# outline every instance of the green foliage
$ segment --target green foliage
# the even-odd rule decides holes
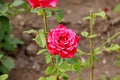
[[[117,44],[111,44],[111,46],[104,49],[107,51],[115,51],[119,50],[120,46]]]
[[[54,76],[50,76],[46,78],[44,77],[42,77],[38,80],[56,80],[57,77],[53,75]]]
[[[77,49],[77,55],[86,55],[87,53],[79,49]]]
[[[56,63],[58,66],[62,64],[63,63],[63,59],[58,56],[54,57],[56,58]]]
[[[10,5],[14,7],[21,6],[24,2],[24,0],[14,0],[12,4]]]
[[[119,12],[120,10],[120,4],[118,4],[114,7],[113,11],[115,12]]]
[[[116,66],[119,67],[120,65],[120,61],[119,59],[116,63]]]
[[[35,41],[40,47],[44,48],[46,45],[46,38],[44,32],[43,34],[43,30],[40,30],[39,32],[33,40],[35,40]]]
[[[12,51],[16,49],[18,44],[22,44],[24,43],[20,40],[11,36],[12,29],[10,23],[9,24],[9,19],[8,18],[4,16],[0,16],[0,48],[3,48],[7,50]]]
[[[87,37],[89,38],[94,38],[98,35],[94,34],[89,36]]]
[[[47,80],[56,80],[57,77],[54,75],[47,77]]]
[[[0,80],[7,80],[8,76],[7,74],[2,74],[4,75],[0,75]]]
[[[106,19],[106,15],[104,11],[99,10],[99,12],[95,14],[98,16],[103,17],[101,18]]]
[[[0,16],[7,16],[16,14],[26,11],[28,9],[28,5],[23,1],[25,0],[14,0],[14,1],[10,3],[6,2],[8,3],[2,2],[0,4]]]
[[[46,80],[46,78],[44,77],[40,77],[39,80]]]
[[[9,69],[7,70],[10,70],[15,66],[13,61],[10,57],[6,56],[3,56],[1,60],[1,63],[7,68]]]
[[[1,62],[0,67],[0,74],[7,73],[9,73],[14,66],[15,66],[13,60],[9,57],[4,55],[4,53],[2,51],[3,49],[9,51],[14,51],[17,47],[19,45],[23,44],[23,41],[22,41],[17,38],[13,37],[13,35],[11,35],[12,29],[12,27],[9,21],[9,18],[8,17],[15,14],[22,12],[26,9],[25,8],[26,3],[25,5],[24,0],[13,0],[15,1],[8,3],[7,1],[6,4],[4,0],[0,0],[0,64]],[[1,80],[2,77],[2,80],[6,80],[7,76],[5,75],[1,76],[0,75],[0,80]]]
[[[47,49],[42,49],[38,51],[37,54],[38,55],[39,55],[47,51]]]
[[[48,8],[45,9],[46,15],[46,17],[51,17],[52,15],[52,10]]]
[[[36,30],[32,29],[29,30],[24,32],[29,34],[31,33],[33,33],[37,34],[38,32]]]
[[[45,72],[47,74],[45,75],[50,75],[54,73],[55,71],[55,66],[51,65],[50,67],[49,65]]]
[[[31,10],[32,13],[37,13],[39,15],[43,15],[43,11],[39,6],[38,8],[32,9]]]
[[[120,75],[117,75],[115,76],[110,80],[119,80],[120,79]]]
[[[54,13],[56,18],[59,23],[61,22],[64,17],[64,15],[61,9],[55,8],[56,9],[47,8],[43,9],[39,7],[38,8],[32,9],[31,10],[32,13],[37,13],[39,15],[43,15],[45,10],[46,17],[51,17],[52,15],[52,13]],[[43,12],[43,10],[44,10],[44,11]]]
[[[46,58],[46,63],[50,63],[52,59],[52,55],[48,53],[47,55],[46,53],[46,57],[45,60]]]
[[[44,11],[45,11],[46,17],[51,17],[52,16],[52,9],[46,8],[45,9],[42,9],[42,8],[38,7],[39,8],[31,9],[31,11],[32,13],[37,13],[39,16],[44,14]],[[45,10],[43,11],[43,10]]]
[[[85,61],[81,64],[83,68],[88,68],[90,65],[90,59],[88,58],[89,59],[85,59]]]
[[[81,34],[82,36],[87,38],[89,34],[88,32],[85,31],[81,32]]]
[[[101,51],[100,47],[98,47],[94,49],[95,54],[98,55],[102,53],[102,49]]]
[[[62,10],[59,9],[54,11],[55,13],[56,18],[59,23],[61,22],[64,17],[64,15],[62,11]]]
[[[98,11],[100,12],[94,13],[91,11],[89,16],[85,17],[84,19],[92,20],[93,21],[92,23],[93,25],[95,21],[94,21],[97,16],[99,17],[99,16],[103,18],[104,19],[106,19],[106,16],[104,11],[100,10]]]
[[[6,69],[7,70],[10,71],[13,67],[14,69],[14,65],[15,66],[13,61],[10,57],[6,56],[4,56],[1,58],[1,62]],[[3,74],[4,72],[3,73],[4,70],[0,69],[1,72],[1,70],[2,70]],[[7,71],[5,72],[9,73]],[[1,68],[3,67],[0,67]]]
[[[81,71],[81,66],[82,68],[81,63],[80,61],[78,62],[73,65],[74,71],[79,72]]]
[[[70,70],[71,69],[71,65],[68,63],[64,61],[63,60],[62,64],[59,65],[58,68],[61,72],[66,72]]]

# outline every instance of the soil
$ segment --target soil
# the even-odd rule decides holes
[[[14,60],[16,65],[14,69],[10,72],[8,80],[38,80],[38,78],[44,75],[44,70],[46,69],[47,65],[45,62],[44,57],[44,55],[39,55],[41,56],[36,55],[36,52],[40,49],[32,39],[34,36],[35,35],[30,35],[23,32],[32,28],[37,30],[42,29],[43,25],[42,17],[40,15],[39,18],[36,14],[30,13],[26,13],[24,14],[18,14],[15,18],[11,18],[11,22],[13,25],[13,35],[24,41],[24,45],[20,46],[19,46],[17,50],[13,52],[9,52],[8,55],[10,55]],[[120,31],[120,15],[119,13],[115,13],[112,11],[116,4],[120,1],[116,0],[64,0],[59,0],[59,4],[58,5],[63,11],[65,15],[64,19],[62,23],[66,25],[68,28],[72,28],[79,36],[81,31],[89,31],[89,25],[88,21],[82,19],[86,16],[89,15],[90,10],[97,11],[100,9],[108,8],[108,12],[106,12],[108,19],[104,20],[100,19],[102,18],[97,18],[96,21],[96,23],[94,27],[95,31],[93,32],[100,35],[95,38],[94,45],[95,47],[102,43],[106,38],[111,36],[113,34]],[[103,75],[105,74],[106,75],[110,78],[115,75],[120,74],[120,67],[116,67],[115,64],[117,59],[117,55],[116,52],[108,53],[104,52],[106,53],[99,56],[99,61],[95,63],[95,72],[94,79],[97,80]],[[82,37],[81,38],[81,42],[80,40],[79,48],[86,51],[89,51],[89,41],[86,39]],[[84,79],[82,80],[89,80],[89,74],[90,70],[89,69],[85,69],[80,73],[80,77]],[[55,28],[57,25],[56,19],[53,17],[52,17],[48,19],[49,29],[51,28]],[[119,36],[111,42],[120,44],[120,36]],[[69,80],[75,80],[75,76],[77,76],[70,73],[69,72],[70,78]],[[83,58],[85,57],[80,57]]]

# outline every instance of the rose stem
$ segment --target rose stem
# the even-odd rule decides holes
[[[119,35],[120,35],[120,32],[119,32],[115,34],[111,37],[106,40],[101,46],[104,46],[105,45],[110,41]]]
[[[48,29],[47,24],[47,19],[45,11],[45,9],[43,9],[43,16],[44,28],[44,32],[47,38],[47,27]]]
[[[53,54],[52,59],[52,65],[55,66],[56,66],[56,64],[55,59]],[[60,80],[58,75],[56,79],[56,80]],[[56,67],[56,72],[58,70]]]
[[[47,27],[48,29],[47,24],[47,17],[46,16],[45,9],[43,9],[43,16],[44,28],[44,32],[47,38]],[[52,63],[55,67],[55,64],[54,55],[52,58]],[[59,77],[60,76],[57,76],[57,80],[60,80]]]
[[[93,80],[94,78],[93,79],[94,75],[94,57],[93,44],[93,38],[90,38],[90,47],[91,59],[91,67],[90,76],[90,80]],[[94,23],[93,25],[94,18],[90,18],[90,35],[92,36],[93,34],[93,27]],[[92,16],[92,12],[90,12],[90,17]]]

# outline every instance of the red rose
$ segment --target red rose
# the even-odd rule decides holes
[[[39,7],[43,8],[50,7],[56,7],[56,6],[58,2],[58,0],[28,0],[28,1],[31,5],[33,8]]]
[[[72,29],[67,29],[64,25],[60,24],[59,24],[57,28],[55,29],[50,30],[50,33],[48,35],[47,40],[47,44],[48,52],[49,50],[50,54],[55,55],[56,54],[63,58],[73,58],[76,52],[76,49],[78,45],[78,43],[80,39],[80,38],[78,35],[77,37],[75,31],[74,33]]]

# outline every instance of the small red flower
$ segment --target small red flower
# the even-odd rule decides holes
[[[58,0],[28,0],[28,1],[33,8],[39,7],[43,8],[50,7],[56,7],[56,6],[58,2]]]
[[[80,39],[80,37],[76,35],[75,31],[74,33],[72,29],[68,29],[63,25],[61,24],[60,23],[56,29],[51,29],[49,35],[48,33],[47,42],[47,46],[48,50],[50,53],[50,54],[54,55],[58,55],[63,58],[73,58],[76,52],[76,49],[78,45],[78,43]]]
[[[106,7],[104,8],[103,9],[103,10],[105,13],[109,11],[110,10]]]

